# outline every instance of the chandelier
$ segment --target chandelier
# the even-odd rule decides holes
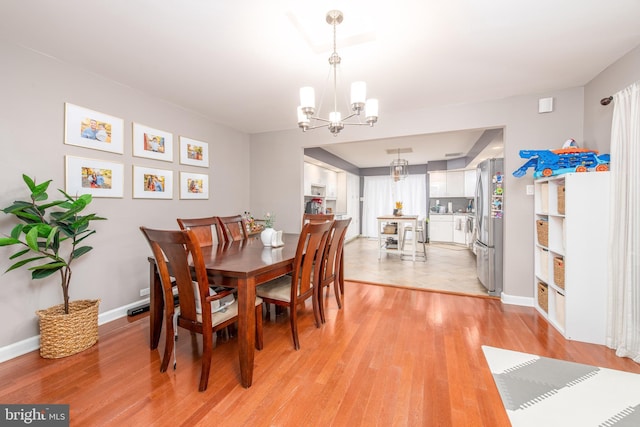
[[[390,168],[390,175],[394,182],[397,182],[404,179],[408,176],[408,167],[409,169],[408,161],[404,159],[400,159],[400,149],[398,149],[398,160],[394,159],[391,163]]]
[[[337,106],[337,67],[340,63],[341,59],[336,50],[336,28],[343,20],[342,11],[332,10],[327,13],[326,18],[327,23],[333,26],[333,52],[329,58],[330,70],[333,76],[333,109],[329,114],[329,119],[315,116],[315,93],[313,87],[304,87],[300,89],[300,105],[297,109],[298,125],[303,131],[327,126],[331,133],[335,136],[347,125],[367,125],[372,126],[378,121],[378,99],[366,99],[366,83],[362,81],[351,83],[351,106],[352,113],[342,118]],[[359,121],[360,113],[364,110],[366,123]],[[349,123],[346,121],[358,115],[358,121]],[[313,119],[314,126],[310,125]]]

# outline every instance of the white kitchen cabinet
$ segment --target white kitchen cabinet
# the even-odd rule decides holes
[[[464,171],[450,171],[446,173],[446,197],[464,197],[465,192],[464,183]]]
[[[433,242],[442,242],[453,243],[453,215],[447,214],[431,214],[429,220],[429,239]]]
[[[439,172],[429,172],[429,198],[444,197],[465,197],[465,176],[464,171],[453,171]]]
[[[338,173],[334,171],[306,162],[304,164],[304,190],[305,204],[312,198],[322,198],[322,212],[329,210],[334,213],[338,211],[338,204],[343,209],[338,212],[342,213],[346,207],[346,192],[342,192],[342,199],[338,201],[338,196],[340,192],[338,188]],[[319,196],[318,192],[322,193]]]
[[[549,322],[568,339],[604,345],[606,332],[607,280],[609,201],[609,172],[588,172],[584,173],[572,173],[534,181],[535,195],[535,241],[534,254],[535,270],[534,285],[535,307]]]
[[[447,185],[446,176],[446,172],[429,172],[429,198],[442,197],[446,197],[446,189]]]
[[[338,190],[337,191],[338,186],[337,181],[337,173],[334,171],[325,169],[323,170],[324,178],[324,182],[326,186],[326,197],[329,199],[336,199]]]
[[[477,175],[477,171],[474,169],[470,170],[464,170],[464,197],[473,199],[475,196],[476,185]]]

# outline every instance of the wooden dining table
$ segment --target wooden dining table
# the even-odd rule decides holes
[[[256,286],[288,273],[292,271],[299,235],[295,234],[283,234],[284,246],[276,248],[264,247],[259,238],[250,238],[246,240],[202,247],[202,253],[211,285],[237,288],[238,318],[238,340],[241,383],[246,389],[252,385],[255,348],[255,310]],[[150,260],[150,345],[151,349],[157,348],[164,318],[164,301],[162,288],[155,261],[151,256]]]

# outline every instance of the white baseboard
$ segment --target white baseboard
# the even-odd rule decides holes
[[[534,306],[534,297],[524,297],[509,295],[502,292],[501,297],[501,301],[506,304],[516,305],[530,307]]]
[[[0,348],[0,363],[39,349],[40,345],[40,337],[38,335],[26,339]],[[107,311],[98,315],[98,324],[101,325],[126,316],[129,309],[145,304],[149,303],[149,297],[130,304]]]

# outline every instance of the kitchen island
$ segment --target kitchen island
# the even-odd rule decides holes
[[[404,233],[403,232],[405,226],[409,225],[414,232],[411,233],[412,237],[411,253],[413,262],[416,260],[416,231],[418,223],[418,215],[388,215],[377,217],[378,223],[378,240],[379,252],[378,260],[383,252],[387,252],[403,254],[402,248],[403,246],[402,241]]]

